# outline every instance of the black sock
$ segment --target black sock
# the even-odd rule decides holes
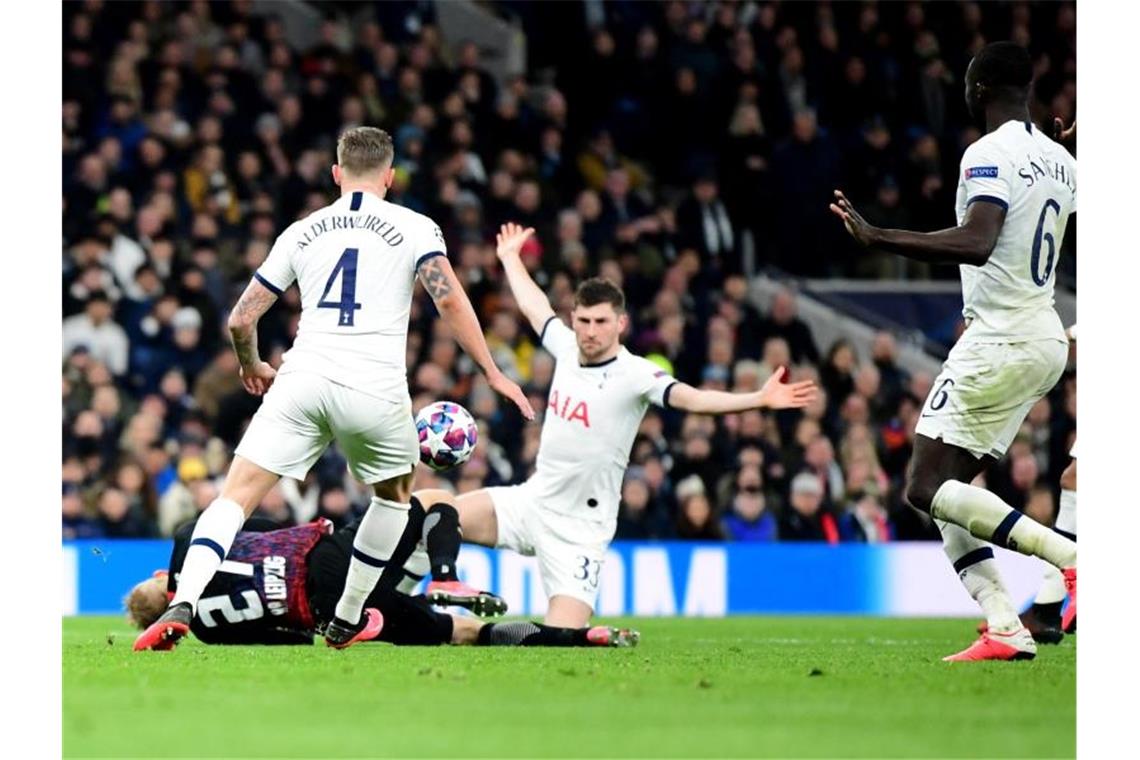
[[[431,567],[432,579],[438,581],[457,581],[456,563],[460,548],[461,536],[458,512],[454,506],[445,502],[439,502],[427,510],[423,526],[423,537],[426,544]]]
[[[1040,620],[1045,623],[1059,627],[1061,622],[1061,612],[1062,602],[1056,602],[1054,603],[1034,604],[1033,608]]]
[[[376,584],[374,593],[385,593],[395,590],[404,577],[404,567],[421,538],[425,516],[424,510],[416,497],[411,496],[407,524],[381,575]]]
[[[350,622],[334,615],[332,621],[335,624],[346,629],[356,631],[363,627],[364,616],[362,615],[361,620],[355,623]]]
[[[589,642],[586,636],[588,628],[567,628],[553,627],[527,621],[486,624],[480,629],[477,641],[478,645],[491,646],[539,646],[562,647],[588,646]]]

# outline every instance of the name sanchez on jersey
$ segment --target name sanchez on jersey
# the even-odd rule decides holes
[[[1021,178],[1027,188],[1032,188],[1041,178],[1049,178],[1066,186],[1070,191],[1075,193],[1075,178],[1072,172],[1068,171],[1066,166],[1060,162],[1055,162],[1043,155],[1034,156],[1026,154],[1025,163],[1018,167],[1017,176]]]

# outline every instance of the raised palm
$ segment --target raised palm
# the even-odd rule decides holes
[[[524,228],[514,223],[504,223],[496,237],[496,252],[501,261],[518,257],[524,244],[536,231],[532,228]]]

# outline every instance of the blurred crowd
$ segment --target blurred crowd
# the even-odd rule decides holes
[[[396,178],[388,198],[437,220],[499,364],[543,409],[554,364],[519,316],[493,254],[493,229],[508,219],[538,230],[523,252],[529,269],[565,317],[578,279],[602,273],[625,288],[632,322],[626,343],[694,386],[734,390],[757,389],[779,365],[819,381],[825,393],[804,413],[747,413],[717,419],[651,409],[634,444],[622,498],[618,537],[735,540],[887,541],[935,536],[930,524],[900,502],[916,417],[933,378],[901,369],[893,336],[882,332],[862,357],[847,342],[818,346],[788,290],[761,313],[747,297],[750,266],[773,266],[798,275],[900,278],[957,275],[854,252],[826,206],[832,187],[844,187],[875,223],[926,229],[952,224],[958,155],[979,133],[964,111],[962,75],[972,53],[988,40],[1013,38],[1031,49],[1037,72],[1033,110],[1039,124],[1075,111],[1075,6],[1061,3],[488,3],[520,24],[529,42],[526,74],[496,81],[476,44],[442,38],[430,3],[393,2],[364,5],[372,20],[347,24],[348,3],[324,3],[318,43],[303,50],[291,45],[281,18],[254,14],[252,2],[65,3],[63,38],[63,536],[167,536],[215,499],[235,444],[260,401],[242,390],[224,327],[228,310],[284,226],[337,197],[329,172],[339,131],[358,124],[381,126],[396,139]],[[415,408],[444,397],[464,404],[480,422],[481,441],[470,463],[441,476],[422,468],[416,484],[465,491],[523,480],[532,471],[541,427],[523,421],[487,387],[419,289],[413,307],[407,358]],[[1033,409],[1009,455],[985,477],[1002,498],[1049,522],[1075,421],[1075,372]],[[288,525],[323,515],[342,525],[369,499],[332,448],[303,483],[285,479],[261,505],[260,514]],[[291,287],[261,322],[262,355],[277,365],[298,329],[299,296]]]

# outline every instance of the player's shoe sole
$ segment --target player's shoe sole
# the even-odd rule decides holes
[[[180,604],[167,609],[160,618],[143,631],[136,639],[133,646],[133,651],[172,651],[179,641],[189,633],[192,616],[192,610],[189,604],[185,603]]]
[[[463,584],[442,584],[431,583],[425,594],[426,598],[433,604],[441,606],[457,606],[469,609],[476,615],[482,617],[490,617],[501,616],[507,612],[508,606],[505,600],[492,593],[478,590]]]
[[[587,631],[587,639],[591,645],[596,646],[622,648],[629,648],[636,647],[640,640],[640,634],[637,630],[603,626],[594,626]]]
[[[378,609],[368,608],[364,610],[364,623],[362,627],[354,632],[339,625],[334,622],[329,624],[325,631],[326,644],[335,649],[344,649],[355,644],[375,639],[379,636],[382,631],[384,622],[383,616]]]
[[[1024,627],[1007,635],[985,632],[975,642],[961,652],[942,658],[946,662],[1001,661],[1032,660],[1036,655],[1035,642]]]
[[[1069,603],[1062,617],[1061,627],[1064,632],[1069,633],[1076,633],[1077,595],[1077,571],[1076,566],[1062,570],[1062,573],[1066,589],[1069,595]]]

